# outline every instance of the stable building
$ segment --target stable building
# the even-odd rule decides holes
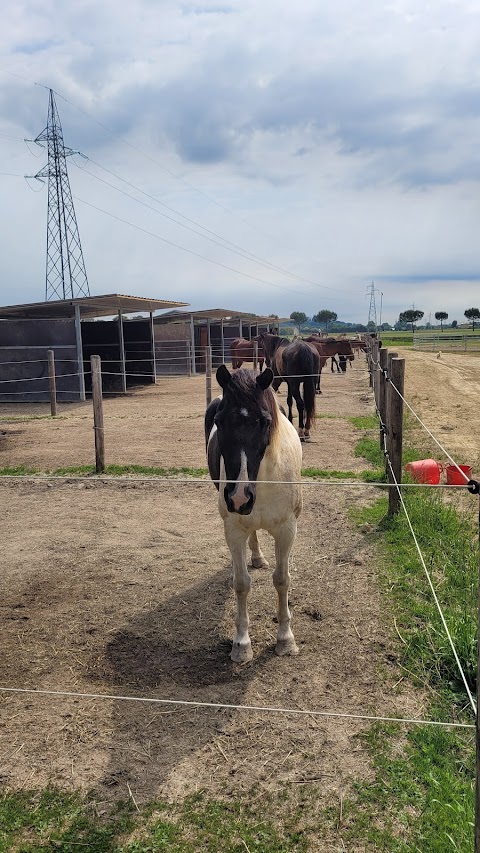
[[[49,401],[48,350],[54,351],[57,394],[60,402],[85,400],[91,391],[90,355],[100,355],[102,366],[102,384],[105,393],[125,393],[128,387],[155,383],[157,372],[153,314],[160,309],[185,307],[189,303],[160,299],[154,299],[116,294],[0,307],[0,402],[42,402]]]
[[[260,316],[250,313],[230,309],[215,308],[195,311],[187,311],[171,310],[156,316],[153,321],[157,375],[168,374],[193,374],[205,372],[206,366],[205,347],[212,346],[212,366],[216,367],[230,360],[230,344],[234,338],[242,337],[250,340],[261,332],[272,332],[277,333],[282,322],[292,322],[283,318]]]

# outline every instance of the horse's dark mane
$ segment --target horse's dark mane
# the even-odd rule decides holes
[[[245,405],[245,397],[258,408],[259,412],[262,408],[267,409],[271,417],[270,436],[272,436],[276,429],[278,424],[278,406],[271,387],[268,387],[264,390],[257,384],[255,376],[252,371],[241,368],[232,373],[230,382],[228,386],[228,392],[233,398],[238,405]]]

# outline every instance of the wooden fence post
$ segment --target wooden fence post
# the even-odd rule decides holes
[[[389,434],[389,413],[388,409],[389,403],[389,385],[388,381],[391,373],[391,363],[393,358],[398,358],[398,352],[388,352],[387,361],[387,372],[385,392],[385,428],[386,446],[387,452],[389,449],[389,443],[390,439]],[[389,469],[387,460],[385,458],[385,473],[388,480]]]
[[[373,340],[372,349],[372,370],[373,388],[375,404],[378,409],[378,388],[379,382],[378,361],[378,357],[379,349],[377,340]]]
[[[398,484],[402,482],[402,455],[403,433],[403,406],[405,359],[396,357],[388,360],[390,364],[389,371],[389,379],[387,391],[387,419],[388,439],[387,446],[391,468]],[[397,488],[389,488],[389,516],[398,513],[401,503]],[[388,465],[388,482],[395,483],[394,478]],[[393,384],[399,393],[392,386]]]
[[[258,370],[258,342],[254,340],[253,345],[253,369],[256,374]]]
[[[212,350],[211,346],[205,346],[206,366],[206,402],[207,406],[211,403],[212,397]]]
[[[187,369],[187,373],[190,378],[192,374],[192,363],[191,348],[191,344],[188,340],[186,343],[186,349]]]
[[[104,422],[103,419],[103,406],[102,387],[101,364],[100,356],[96,355],[92,355],[90,360],[91,364],[92,395],[94,424],[96,468],[96,474],[103,473],[105,466]]]
[[[55,370],[55,366],[54,351],[49,349],[47,354],[48,358],[49,386],[50,399],[51,415],[56,417],[57,413],[56,384]]]
[[[380,367],[379,380],[378,399],[377,408],[380,420],[380,447],[383,452],[384,449],[384,439],[386,419],[386,390],[387,384],[384,371],[387,367],[388,349],[381,348],[379,352],[379,359]]]
[[[372,338],[368,335],[367,342],[367,357],[369,376],[369,387],[372,388],[373,386],[372,362],[372,350],[373,342]]]
[[[479,585],[477,600],[477,668],[476,701],[477,708],[476,717],[476,756],[475,801],[475,817],[474,840],[474,847],[475,853],[480,853],[480,587]],[[478,534],[480,542],[480,497],[479,500],[479,527]],[[479,565],[479,575],[480,573],[480,563]]]

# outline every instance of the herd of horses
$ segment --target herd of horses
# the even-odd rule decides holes
[[[251,583],[247,560],[247,543],[251,551],[251,563],[254,568],[268,567],[258,540],[257,531],[263,528],[272,535],[275,545],[275,565],[273,581],[277,594],[277,634],[275,652],[279,655],[294,655],[298,652],[291,626],[288,593],[290,583],[289,558],[296,536],[297,520],[302,508],[301,476],[302,450],[301,440],[308,438],[315,413],[315,392],[319,385],[321,371],[330,356],[343,356],[344,369],[354,355],[354,349],[366,349],[365,342],[317,338],[289,340],[265,332],[252,340],[236,339],[232,344],[232,372],[223,364],[217,369],[216,376],[223,395],[212,401],[206,411],[204,425],[209,474],[218,492],[218,510],[224,524],[225,539],[232,557],[233,585],[236,597],[235,631],[230,659],[239,664],[253,659],[247,603]],[[288,418],[279,404],[275,392],[283,381],[287,382]],[[260,374],[241,368],[242,361],[252,361],[258,353]],[[293,425],[292,408],[293,398],[297,404],[299,420],[298,433]]]
[[[287,401],[289,421],[292,421],[292,403],[295,398],[299,420],[299,435],[302,440],[308,440],[315,412],[315,393],[321,394],[320,380],[321,372],[331,357],[331,371],[336,366],[338,372],[346,372],[348,362],[352,362],[354,358],[354,351],[360,349],[365,351],[366,345],[363,340],[349,340],[345,338],[322,338],[316,334],[305,338],[297,338],[292,341],[267,333],[262,333],[251,340],[236,338],[232,341],[230,349],[233,369],[239,369],[244,362],[252,362],[257,358],[261,373],[265,362],[274,372],[273,390],[277,391],[282,382],[286,380],[288,388]]]

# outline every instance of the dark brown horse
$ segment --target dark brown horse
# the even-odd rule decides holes
[[[331,368],[333,372],[333,359],[337,354],[353,360],[354,356],[350,341],[341,338],[339,339],[331,338],[323,339],[312,335],[304,339],[313,344],[316,348],[320,357],[320,368],[317,386],[316,387],[317,392],[321,394],[320,383],[320,374],[329,357],[332,357],[332,364]],[[346,367],[346,360],[342,360],[340,369],[337,363],[337,370],[345,373]]]
[[[243,361],[254,361],[254,342],[258,343],[258,361],[260,372],[262,372],[264,363],[264,352],[260,336],[255,336],[251,341],[243,338],[236,338],[231,341],[230,350],[233,370],[241,367]]]
[[[301,440],[308,440],[310,436],[310,431],[314,423],[315,409],[315,385],[319,375],[320,365],[320,357],[314,345],[301,340],[290,341],[276,335],[261,333],[266,359],[275,376],[273,386],[276,391],[283,380],[287,381],[288,388],[287,400],[289,421],[293,422],[292,405],[294,398],[298,409],[299,427],[298,432]],[[303,385],[303,398],[301,391],[301,385]]]

